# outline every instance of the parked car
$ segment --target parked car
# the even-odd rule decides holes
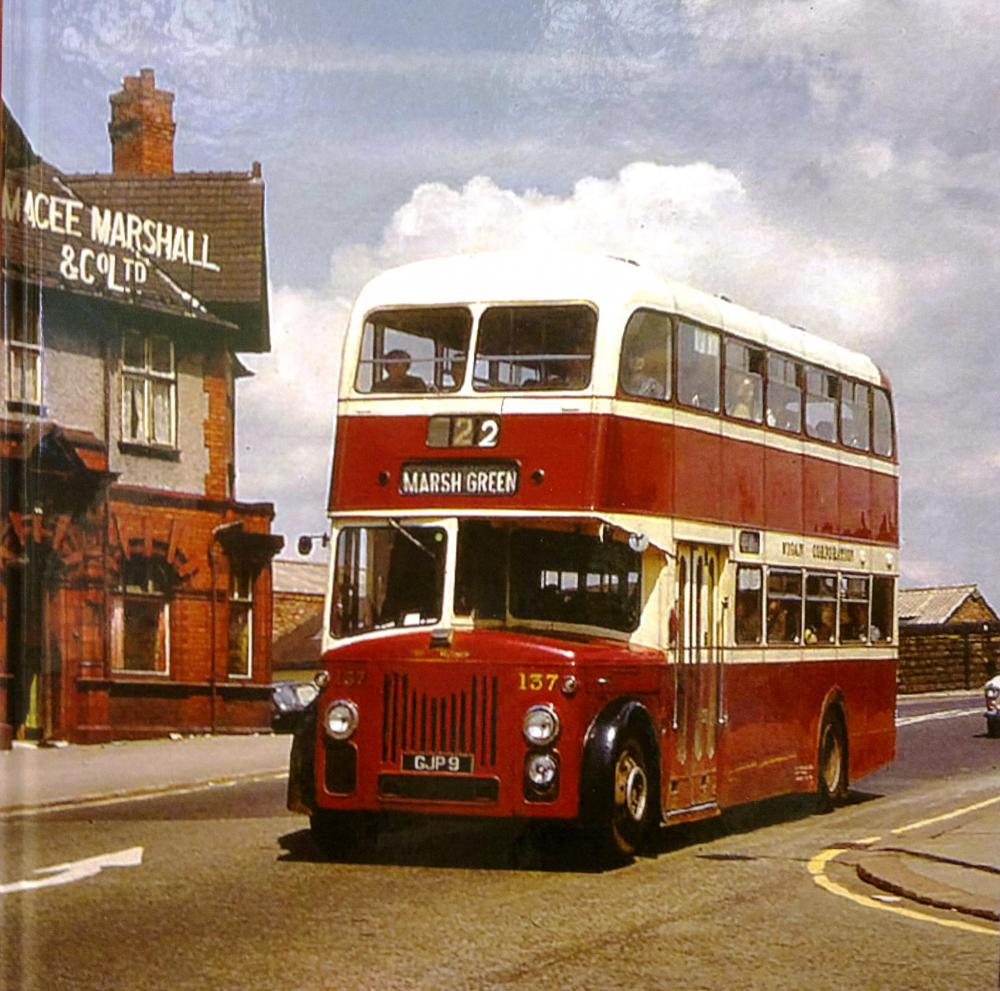
[[[308,681],[283,680],[274,682],[271,686],[271,726],[275,733],[290,733],[294,732],[302,713],[314,702],[320,692],[316,682]]]
[[[1000,674],[988,681],[984,687],[987,728],[988,736],[993,738],[1000,737]]]

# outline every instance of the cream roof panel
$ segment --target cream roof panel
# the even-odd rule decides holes
[[[348,343],[348,353],[355,353],[364,315],[373,308],[409,305],[485,304],[493,302],[528,301],[548,302],[578,300],[593,302],[604,317],[598,349],[601,358],[618,349],[609,338],[620,334],[622,319],[637,305],[660,307],[820,365],[864,381],[881,383],[881,372],[870,358],[783,322],[683,284],[656,276],[652,271],[625,260],[591,254],[498,252],[465,255],[417,262],[383,272],[368,283],[358,296],[352,318],[353,350]],[[345,385],[350,385],[352,361],[344,369]]]

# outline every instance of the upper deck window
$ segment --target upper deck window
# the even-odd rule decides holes
[[[829,441],[837,441],[837,410],[839,395],[839,380],[836,375],[817,368],[806,368],[805,380],[806,386],[806,432],[808,436]]]
[[[893,437],[891,404],[887,393],[877,387],[873,392],[873,449],[876,454],[883,456],[891,456],[893,452]]]
[[[670,399],[672,355],[672,320],[665,314],[649,310],[639,310],[630,317],[624,333],[619,378],[621,392],[629,396],[650,399]]]
[[[841,437],[845,445],[860,450],[868,450],[870,441],[870,411],[868,386],[844,380],[841,385]]]
[[[720,335],[717,331],[681,322],[678,327],[677,357],[677,398],[681,403],[711,412],[718,412],[720,407]]]
[[[726,344],[725,407],[727,415],[737,418],[759,423],[763,421],[763,376],[765,361],[765,353],[762,349],[751,347],[730,339]]]
[[[592,308],[582,305],[560,305],[556,306],[498,306],[487,309],[481,316],[473,377],[474,389],[481,391],[581,389],[588,385],[591,376],[597,316]]]
[[[376,311],[369,315],[364,327],[355,387],[361,393],[412,393],[457,391],[464,380],[472,322],[471,312],[461,307],[429,307],[408,309]]]
[[[800,366],[795,362],[779,355],[771,354],[768,358],[767,407],[767,421],[769,425],[788,432],[798,433],[801,428],[802,410],[800,380]]]

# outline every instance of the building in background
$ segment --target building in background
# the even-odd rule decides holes
[[[324,598],[327,580],[328,564],[282,560],[273,562],[273,630],[272,663],[274,679],[307,679],[317,670],[319,658],[322,652],[322,625]]]
[[[273,506],[236,501],[235,436],[237,381],[247,373],[237,354],[269,350],[263,180],[256,162],[247,172],[174,172],[173,94],[157,88],[152,69],[144,69],[110,97],[112,170],[109,174],[66,174],[39,157],[4,107],[3,180],[3,353],[0,382],[0,746],[16,738],[90,742],[182,732],[251,731],[268,727],[271,625],[271,559],[282,541],[270,533]]]
[[[942,587],[901,589],[899,593],[899,690],[904,693],[957,689],[980,688],[986,680],[997,674],[1000,651],[1000,618],[974,584]]]

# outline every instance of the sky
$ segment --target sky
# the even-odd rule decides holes
[[[37,151],[65,171],[109,171],[108,95],[142,67],[154,67],[158,86],[175,92],[177,170],[244,170],[259,159],[266,185],[272,352],[244,359],[256,374],[239,385],[238,497],[273,500],[289,556],[298,533],[323,530],[339,351],[351,300],[368,277],[389,266],[437,255],[488,248],[567,247],[633,257],[656,271],[729,298],[870,354],[894,385],[900,443],[903,585],[976,583],[1000,609],[1000,417],[996,413],[1000,367],[996,314],[1000,311],[1000,6],[993,0],[738,0],[9,0],[4,5],[3,92]]]

